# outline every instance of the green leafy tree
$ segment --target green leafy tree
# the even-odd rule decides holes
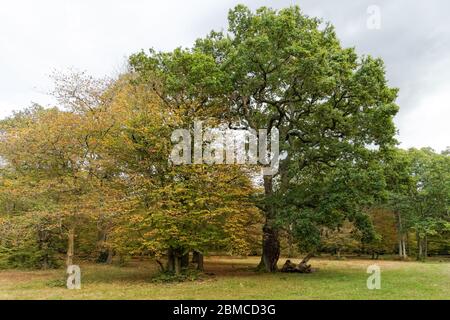
[[[299,172],[316,163],[329,163],[364,151],[369,144],[383,147],[392,143],[395,129],[392,119],[398,109],[394,102],[398,91],[388,87],[382,60],[369,57],[358,57],[353,48],[342,48],[332,26],[302,13],[298,7],[291,7],[277,11],[264,7],[253,12],[244,6],[240,5],[229,12],[229,23],[228,32],[211,32],[209,36],[198,40],[193,48],[186,50],[178,49],[171,53],[138,53],[130,58],[131,67],[150,85],[151,74],[161,76],[163,89],[157,85],[152,86],[165,101],[195,101],[196,108],[209,111],[231,127],[259,129],[266,128],[271,132],[276,127],[280,132],[281,151],[288,156],[281,162],[278,175],[264,177],[265,199],[271,198],[274,194],[286,189],[294,173],[289,168],[294,161]],[[268,271],[275,271],[280,253],[278,218],[279,213],[270,201],[263,201],[265,219],[261,267]]]
[[[172,148],[171,135],[175,129],[189,128],[192,115],[186,112],[192,108],[185,104],[168,103],[159,97],[152,89],[129,76],[125,76],[110,89],[113,93],[109,106],[109,112],[114,118],[114,122],[103,142],[103,152],[111,161],[111,167],[118,169],[128,192],[134,196],[136,204],[129,214],[122,216],[121,221],[112,229],[112,241],[117,251],[123,254],[145,254],[156,258],[163,270],[179,273],[185,264],[185,256],[191,252],[205,254],[210,248],[215,248],[245,254],[249,251],[249,240],[246,234],[246,229],[258,220],[258,211],[249,198],[255,191],[248,174],[238,167],[193,165],[189,166],[176,166],[169,161]],[[159,260],[163,257],[168,257],[166,266]]]
[[[414,214],[412,218],[412,227],[416,233],[417,243],[418,249],[417,258],[423,260],[428,256],[428,241],[429,237],[441,234],[449,230],[450,212],[450,158],[444,154],[436,154],[432,149],[425,149],[417,150],[413,149],[409,151],[412,159],[412,175],[415,182],[415,189],[410,197],[410,201]]]
[[[443,235],[448,228],[449,214],[449,203],[450,195],[449,190],[450,180],[449,173],[450,167],[447,153],[438,154],[428,148],[423,149],[394,150],[390,158],[386,163],[385,168],[389,189],[388,207],[392,209],[396,215],[399,241],[399,254],[403,259],[407,256],[405,240],[409,230],[413,230],[416,234],[417,246],[417,259],[422,260],[428,256],[428,237]]]

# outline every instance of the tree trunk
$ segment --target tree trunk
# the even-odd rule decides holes
[[[114,255],[114,250],[112,248],[108,248],[108,253],[106,261],[106,264],[112,264],[113,259]]]
[[[417,244],[417,258],[415,259],[420,260],[422,260],[423,255],[422,240],[420,237],[421,236],[417,233],[416,232]]]
[[[203,273],[204,269],[204,258],[203,254],[201,254],[199,253],[197,265],[197,270],[202,271]]]
[[[68,232],[68,244],[67,253],[66,266],[74,265],[73,264],[74,250],[74,244],[75,232],[74,228],[70,228]]]
[[[411,252],[409,238],[409,234],[407,231],[405,234],[405,252]]]
[[[406,257],[406,253],[404,249],[404,238],[402,222],[402,218],[400,212],[396,212],[397,222],[398,243],[399,249],[399,256],[402,260],[403,259]]]
[[[103,228],[99,228],[98,232],[97,243],[97,247],[98,255],[96,259],[97,264],[98,263],[108,263],[108,262],[110,251],[106,244],[107,238],[107,233],[105,229]]]
[[[423,260],[426,260],[428,256],[428,239],[426,234],[425,237],[423,239]]]
[[[181,274],[182,264],[182,258],[180,256],[176,255],[174,257],[175,270],[175,274],[177,275]]]
[[[197,270],[202,271],[204,271],[204,256],[200,252],[194,251],[193,254],[192,262],[197,264]]]
[[[181,268],[188,268],[189,266],[189,252],[187,252],[187,253],[181,256]]]
[[[273,272],[277,271],[277,263],[279,259],[280,255],[280,244],[278,238],[278,232],[275,228],[271,226],[266,222],[263,228],[263,251],[261,260],[259,268],[264,270],[268,272]]]
[[[268,272],[275,272],[277,269],[277,263],[280,256],[280,243],[278,237],[278,231],[275,226],[275,208],[270,204],[266,204],[265,212],[266,218],[265,224],[263,227],[263,243],[262,245],[263,249],[261,261],[258,267],[260,269],[262,269]],[[264,176],[264,187],[265,191],[266,199],[269,199],[273,194],[273,176]]]
[[[43,253],[41,257],[41,268],[44,269],[48,269],[50,265],[50,258],[48,250],[48,236],[47,232],[42,230],[38,230],[38,246],[39,250]]]
[[[172,249],[168,249],[167,254],[167,263],[166,270],[169,272],[174,272],[175,270],[175,257]]]
[[[407,259],[408,255],[407,254],[406,237],[407,236],[403,235],[402,244],[403,254],[403,258],[406,259]]]
[[[106,239],[104,240],[99,240],[97,247],[98,247],[98,255],[95,262],[99,263],[112,264],[112,262],[114,255],[114,251],[110,246],[106,244]]]

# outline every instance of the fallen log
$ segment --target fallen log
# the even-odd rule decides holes
[[[308,261],[312,258],[314,254],[310,253],[298,264],[293,263],[291,260],[287,260],[283,266],[281,270],[281,272],[292,273],[310,273],[315,271],[311,267],[311,265],[308,265]]]

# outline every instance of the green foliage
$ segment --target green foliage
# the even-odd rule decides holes
[[[166,283],[183,282],[196,281],[200,279],[202,275],[199,271],[190,269],[187,269],[183,272],[179,274],[175,274],[174,272],[163,272],[159,273],[152,278],[152,282],[157,284]]]
[[[396,213],[399,221],[399,233],[404,234],[410,231],[415,231],[417,244],[417,259],[425,259],[427,255],[428,237],[445,237],[450,216],[450,159],[446,153],[438,154],[429,148],[404,150],[393,150],[385,166],[385,173],[388,184],[388,197],[387,206]]]
[[[50,217],[39,217],[37,220],[32,213],[21,216],[10,216],[0,218],[0,268],[54,268],[59,267],[60,262],[57,256],[57,252],[60,247],[57,229]]]
[[[389,247],[392,225],[384,225],[368,214],[370,208],[383,204],[397,217],[397,232],[401,237],[415,231],[419,242],[418,247],[426,249],[428,239],[446,240],[450,231],[449,206],[450,190],[449,151],[439,155],[428,149],[404,151],[394,149],[396,131],[393,118],[399,110],[395,102],[398,90],[388,86],[383,60],[369,56],[358,56],[354,48],[343,48],[331,25],[307,16],[296,6],[278,10],[263,7],[253,12],[241,4],[228,12],[228,31],[211,33],[197,41],[192,48],[161,52],[136,53],[129,58],[131,72],[111,81],[98,81],[83,74],[57,77],[55,95],[62,109],[35,106],[0,122],[0,140],[0,264],[7,267],[53,267],[57,254],[75,246],[79,256],[97,259],[99,254],[126,257],[133,255],[163,257],[170,251],[180,256],[192,250],[203,253],[214,249],[244,255],[254,250],[254,244],[262,233],[254,231],[256,226],[264,225],[265,240],[272,239],[273,243],[264,246],[263,255],[271,250],[270,272],[276,267],[278,236],[280,230],[303,251],[352,249],[360,241],[368,248]],[[276,176],[264,178],[264,195],[255,185],[255,168],[196,165],[187,167],[175,166],[168,160],[172,146],[170,136],[175,129],[189,129],[195,119],[231,128],[279,130],[282,158]]]
[[[384,184],[380,171],[372,166],[370,159],[380,160],[379,154],[370,151],[369,144],[381,151],[395,143],[393,117],[398,111],[395,101],[398,89],[388,87],[383,61],[372,57],[358,57],[354,49],[342,47],[332,26],[305,15],[295,6],[279,10],[263,7],[253,12],[241,4],[229,11],[227,32],[211,32],[207,37],[197,40],[193,48],[184,50],[178,49],[170,53],[158,53],[152,50],[147,54],[142,52],[132,56],[129,63],[143,83],[152,84],[152,76],[161,74],[162,83],[153,87],[164,100],[170,102],[195,101],[196,110],[203,110],[209,114],[220,111],[219,119],[231,126],[253,128],[277,128],[280,132],[281,152],[288,155],[280,165],[278,176],[269,181],[260,205],[266,216],[266,229],[273,233],[269,238],[277,241],[276,228],[291,229],[305,250],[319,246],[321,226],[337,228],[348,218],[363,232],[364,241],[369,241],[373,236],[369,219],[362,209],[377,197]],[[365,161],[366,167],[360,164]]]

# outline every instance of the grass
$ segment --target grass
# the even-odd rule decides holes
[[[254,257],[247,258],[211,257],[206,259],[205,264],[208,274],[198,281],[179,283],[155,283],[151,280],[157,272],[157,266],[150,262],[132,262],[125,267],[85,264],[81,264],[82,276],[82,290],[69,290],[64,287],[65,281],[65,270],[29,271],[6,270],[0,272],[0,299],[175,299],[309,299],[450,299],[450,261],[419,262],[381,261],[351,259],[338,261],[329,259],[315,259],[311,261],[317,272],[310,274],[266,274],[253,271],[258,262],[258,258]],[[366,284],[367,277],[366,268],[373,263],[381,267],[381,290],[368,290]]]

